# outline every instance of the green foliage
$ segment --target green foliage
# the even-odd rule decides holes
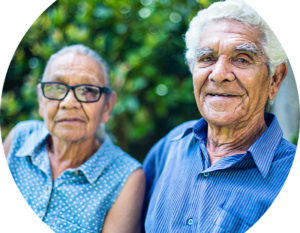
[[[182,122],[200,117],[193,97],[192,80],[184,60],[184,52],[185,48],[183,36],[191,19],[201,7],[206,7],[212,2],[208,0],[202,1],[188,0],[140,0],[106,0],[102,1],[90,0],[58,0],[39,17],[26,34],[19,46],[10,65],[5,82],[2,99],[1,116],[2,136],[6,136],[10,129],[17,123],[22,120],[39,118],[36,87],[41,77],[46,62],[50,55],[66,45],[82,43],[96,50],[108,63],[111,69],[111,82],[118,95],[118,100],[108,126],[116,141],[122,148],[141,161],[151,146],[171,129]]]

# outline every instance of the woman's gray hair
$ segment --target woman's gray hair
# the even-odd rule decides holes
[[[285,53],[279,41],[272,31],[263,19],[247,4],[242,0],[229,0],[221,2],[217,2],[211,5],[209,8],[199,11],[197,15],[191,21],[187,32],[185,36],[186,46],[186,60],[190,70],[192,72],[196,59],[196,50],[198,46],[201,39],[201,33],[204,26],[210,22],[217,20],[225,19],[229,19],[238,21],[242,23],[250,26],[258,30],[262,35],[261,40],[261,44],[262,48],[267,60],[266,62],[268,67],[269,76],[273,76],[275,72],[277,66],[281,64],[287,60]]]
[[[107,87],[110,87],[109,69],[106,63],[103,59],[97,52],[93,50],[88,47],[81,44],[74,44],[76,45],[72,45],[64,47],[55,53],[51,55],[51,56],[47,62],[42,78],[42,80],[44,80],[47,70],[52,61],[56,58],[62,55],[69,53],[76,53],[86,55],[88,56],[98,63],[101,68],[102,68],[104,75]]]

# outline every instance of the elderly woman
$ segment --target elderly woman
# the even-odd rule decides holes
[[[19,123],[10,133],[3,144],[9,167],[13,177],[23,196],[37,215],[56,232],[139,232],[140,213],[143,200],[145,177],[139,163],[113,144],[107,135],[103,138],[99,138],[96,133],[99,126],[109,120],[110,114],[116,100],[116,94],[110,88],[108,73],[105,63],[97,53],[82,45],[73,45],[62,49],[50,58],[45,69],[42,80],[38,87],[39,112],[44,121],[29,121]]]

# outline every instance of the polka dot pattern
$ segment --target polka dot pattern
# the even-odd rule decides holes
[[[129,175],[141,165],[138,162],[112,143],[108,135],[99,150],[88,160],[76,169],[68,169],[52,182],[50,164],[46,147],[46,139],[49,133],[42,121],[27,121],[18,124],[14,129],[11,145],[7,160],[12,175],[17,185],[25,199],[37,215],[56,232],[100,232],[102,227],[105,216],[117,198]]]

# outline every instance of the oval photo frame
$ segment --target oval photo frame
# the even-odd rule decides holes
[[[300,168],[298,156],[299,156],[299,148],[293,165],[287,180],[280,193],[268,211],[263,216],[248,232],[298,232],[300,228],[296,212],[300,207],[300,200],[299,202],[300,190],[297,184],[300,177],[299,167]],[[1,150],[0,168],[1,174],[1,183],[5,189],[0,195],[0,204],[2,207],[0,211],[3,222],[0,227],[1,231],[6,232],[47,232],[51,232],[40,220],[33,212],[20,195],[14,195],[17,189],[6,166],[2,148]],[[290,60],[297,83],[299,88],[300,63],[297,60],[297,51],[293,45],[297,44],[297,39],[299,36],[294,28],[284,26],[287,25],[294,25],[300,20],[300,16],[296,11],[296,3],[291,0],[285,1],[284,6],[277,4],[272,5],[272,12],[264,12],[264,9],[269,9],[270,6],[257,0],[248,0],[249,4],[262,15],[272,28],[282,43]],[[13,0],[8,3],[2,3],[1,8],[8,12],[5,14],[0,14],[2,23],[13,21],[13,28],[17,31],[24,32],[24,26],[28,25],[28,21],[34,22],[29,15],[38,15],[54,1],[42,1],[32,0],[28,1],[21,6],[22,12],[16,12],[12,9],[17,5],[20,7],[19,1]],[[0,75],[1,79],[1,86],[2,88],[7,68],[17,44],[22,37],[14,40],[9,39],[15,35],[11,29],[6,26],[3,32],[4,38],[2,42],[1,64],[3,64]],[[275,23],[279,17],[282,24]],[[7,42],[9,47],[5,49]],[[297,21],[293,19],[297,18]]]

